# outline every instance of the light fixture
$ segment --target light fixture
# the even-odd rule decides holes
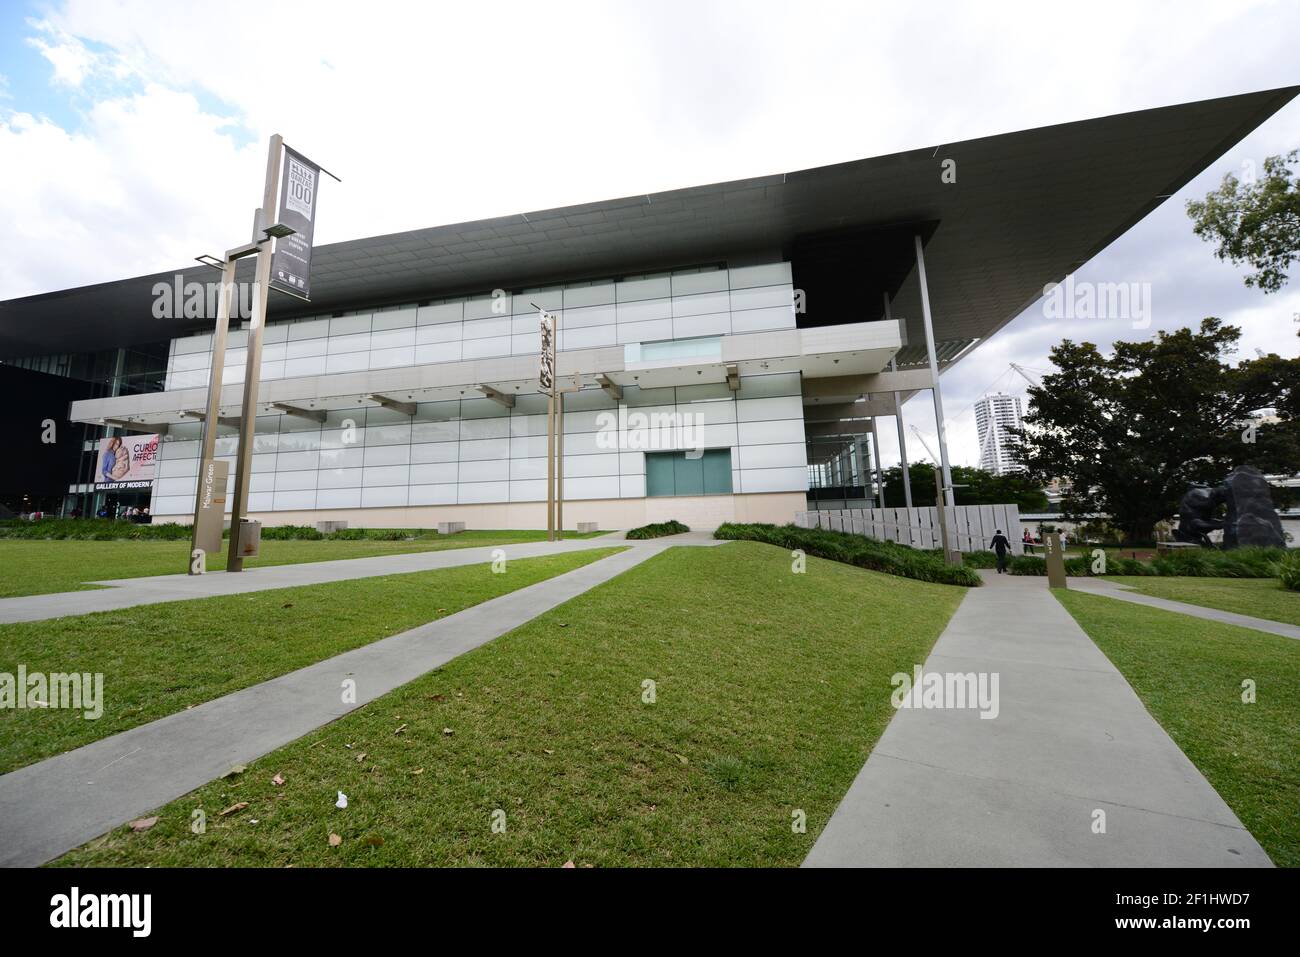
[[[298,231],[285,223],[275,223],[263,229],[263,233],[269,238],[283,238],[294,234]]]

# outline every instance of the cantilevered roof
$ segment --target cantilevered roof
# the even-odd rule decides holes
[[[824,237],[884,228],[906,235],[912,223],[930,235],[925,250],[937,340],[966,342],[986,338],[1038,297],[1044,285],[1075,270],[1179,189],[1300,92],[1290,87],[951,143],[831,166],[330,244],[315,249],[310,305],[276,293],[270,307],[273,319],[593,278],[720,261],[745,262],[775,254],[793,258],[798,283],[800,248],[825,248]],[[173,278],[174,271],[0,302],[0,358],[82,351],[162,340],[209,328],[211,321],[154,319],[152,286]],[[881,278],[876,263],[861,262],[862,287],[882,286],[897,293],[894,315],[908,320],[909,341],[920,342],[919,303],[914,272]],[[845,301],[842,322],[879,319],[873,304]],[[213,271],[194,265],[180,270],[188,280],[215,280]],[[943,183],[941,163],[956,160],[956,183]],[[809,304],[819,324],[828,321],[826,305]]]

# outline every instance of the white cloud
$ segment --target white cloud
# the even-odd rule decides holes
[[[89,50],[81,41],[46,21],[29,21],[31,28],[43,35],[29,36],[26,43],[40,52],[53,68],[52,81],[56,84],[72,87],[80,87],[89,74],[101,65],[100,58]]]
[[[261,4],[254,15],[215,16],[210,8],[157,0],[65,0],[31,26],[33,42],[52,65],[52,83],[76,96],[83,119],[74,129],[24,114],[24,103],[0,99],[0,173],[12,187],[0,195],[0,299],[169,268],[243,240],[259,194],[266,137],[276,132],[345,178],[323,190],[318,241],[324,242],[825,164],[925,145],[1291,83],[1300,9],[1266,2],[1094,2],[1087,14],[1030,1],[988,7],[957,3],[711,3],[695,0],[627,2],[420,4],[375,0],[367,3]],[[1240,272],[1191,235],[1178,197],[1085,268],[1093,279],[1137,278],[1154,283],[1158,328],[1184,324],[1212,311],[1246,326],[1251,346],[1277,337],[1275,313],[1295,310],[1294,296],[1265,298],[1240,286]],[[943,378],[950,408],[962,410],[1010,360],[1037,367],[1066,330],[1027,313]],[[1228,168],[1300,145],[1300,107],[1292,105],[1183,193],[1203,192]],[[973,429],[956,425],[954,460],[973,459]],[[1122,327],[1091,333],[1109,340],[1132,332]],[[925,401],[907,408],[925,428]],[[1294,353],[1289,320],[1280,342]]]

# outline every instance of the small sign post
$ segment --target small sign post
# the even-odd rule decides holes
[[[1049,588],[1059,588],[1064,589],[1068,588],[1064,560],[1064,556],[1059,532],[1051,532],[1044,535],[1045,540],[1046,564]]]

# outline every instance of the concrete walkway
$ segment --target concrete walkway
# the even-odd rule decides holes
[[[808,856],[804,866],[1170,866],[1199,867],[1271,866],[1266,854],[1216,792],[1147,711],[1127,682],[1047,589],[1045,579],[987,573],[985,587],[970,590],[925,663],[925,671],[999,674],[999,714],[982,720],[977,710],[899,710]],[[1095,811],[1105,811],[1105,834],[1092,833]]]
[[[244,764],[288,743],[573,598],[681,542],[672,537],[651,542],[302,669],[4,775],[0,777],[0,866],[32,866],[42,864],[122,823],[142,815],[220,776],[235,765]],[[478,548],[399,558],[460,558],[463,565]],[[356,682],[356,704],[342,704],[341,683],[348,678]],[[538,546],[518,546],[515,557],[538,553]],[[355,564],[338,562],[291,568],[322,571],[321,565]],[[593,539],[585,546],[608,545],[608,540]],[[287,572],[288,567],[258,571]],[[390,562],[393,558],[356,560]]]
[[[1294,639],[1300,639],[1300,627],[1293,625],[1193,604],[1146,595],[1124,584],[1093,578],[1072,579],[1068,581],[1071,589],[1113,598],[1164,610],[1260,631]]]
[[[430,551],[250,568],[240,573],[215,572],[200,576],[181,574],[93,582],[109,588],[0,599],[0,624],[42,620],[165,602],[237,594],[491,562],[498,547],[511,560],[620,545],[641,546],[655,544],[717,544],[705,533],[692,533],[644,542],[626,541],[621,532],[584,539],[568,539],[557,543],[539,542]]]

